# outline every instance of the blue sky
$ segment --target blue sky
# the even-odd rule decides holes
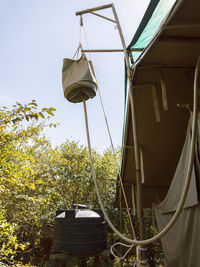
[[[103,0],[0,0],[0,100],[0,104],[8,106],[12,104],[16,101],[26,103],[34,98],[41,107],[47,107],[52,106],[57,109],[54,121],[60,123],[60,126],[54,129],[47,129],[45,132],[54,145],[60,145],[66,138],[71,138],[78,141],[82,144],[86,144],[86,138],[84,122],[83,108],[82,104],[73,104],[64,99],[61,81],[61,74],[63,58],[72,58],[79,42],[79,17],[74,16],[76,11],[111,3]],[[124,94],[124,62],[122,53],[94,53],[92,56],[98,82],[102,95],[114,143],[114,145],[121,145],[123,122]],[[83,17],[90,48],[94,49],[101,48],[121,48],[118,32],[112,23],[88,14]],[[150,0],[112,0],[115,6],[121,23],[127,45],[129,44],[140,22]],[[92,146],[101,152],[110,145],[98,96],[87,102],[88,112]],[[112,17],[111,10],[100,11],[101,14]],[[87,48],[84,39],[83,46]]]

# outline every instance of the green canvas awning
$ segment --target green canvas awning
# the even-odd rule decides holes
[[[189,111],[185,108],[178,107],[177,105],[192,104],[193,84],[194,70],[200,51],[200,27],[199,4],[199,0],[162,0],[158,1],[152,0],[136,33],[128,48],[144,48],[143,53],[133,52],[133,56],[135,60],[133,67],[134,71],[133,83],[134,91],[134,99],[136,107],[136,115],[138,130],[138,139],[141,151],[141,158],[144,168],[142,189],[143,191],[143,203],[145,207],[149,207],[154,203],[158,203],[163,200],[167,192],[175,171],[181,152],[186,134],[187,123],[189,116]],[[123,139],[123,146],[121,166],[121,174],[130,208],[132,206],[133,200],[133,189],[136,189],[134,150],[130,106],[127,81],[126,79],[125,102],[125,111]]]

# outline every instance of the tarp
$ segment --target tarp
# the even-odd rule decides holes
[[[176,0],[152,0],[149,5],[139,26],[129,46],[127,47],[130,49],[142,49],[146,48],[146,47],[152,39],[153,36],[155,35],[158,28],[165,17],[172,7]],[[142,52],[137,52],[133,51],[132,54],[135,62]]]
[[[129,50],[134,49],[145,49],[148,45],[152,39],[155,34],[161,23],[168,13],[172,7],[176,0],[151,0],[146,11],[140,24],[131,42],[128,47]],[[124,122],[126,117],[128,106],[128,88],[129,88],[127,76],[125,71],[125,89]],[[135,62],[142,53],[142,51],[131,51],[134,60]],[[125,123],[124,126],[123,132],[125,135]],[[124,138],[123,137],[122,142],[124,142]]]
[[[198,146],[196,144],[196,155],[193,168],[190,186],[184,206],[184,208],[175,224],[161,240],[167,265],[169,267],[193,267],[200,266],[199,242],[200,240],[199,236],[200,224],[200,206],[198,200],[198,193],[197,182],[199,185],[199,175],[200,171]],[[176,210],[181,197],[186,177],[187,171],[191,139],[191,120],[190,118],[185,142],[177,168],[172,182],[166,197],[163,202],[158,205],[155,209],[156,219],[159,231],[161,231],[170,221]]]

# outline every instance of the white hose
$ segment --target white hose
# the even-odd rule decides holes
[[[97,85],[97,90],[99,94],[100,101],[102,108],[106,125],[106,126],[110,141],[112,150],[114,156],[115,162],[116,167],[118,167],[117,159],[116,154],[114,147],[110,130],[109,126],[108,121],[105,110],[102,97],[101,95],[100,88],[99,88],[95,72],[94,71],[93,63],[92,60],[92,56],[90,52],[89,52],[91,67],[92,65],[92,70],[93,74],[95,77]],[[123,195],[129,219],[131,228],[133,234],[133,238],[136,238],[136,236],[132,221],[131,216],[128,205],[128,203],[125,191],[122,180],[121,175],[120,173],[119,176],[119,177],[121,188]],[[84,30],[84,33],[87,46],[88,50],[90,50],[88,39],[86,33],[86,31],[82,20],[82,24],[81,24]],[[80,46],[81,44],[81,40],[79,45]]]
[[[91,163],[91,168],[95,186],[100,206],[104,215],[106,221],[110,227],[121,239],[130,244],[137,246],[139,245],[142,246],[150,244],[156,241],[162,237],[167,233],[177,220],[179,215],[182,210],[184,203],[186,199],[190,183],[193,166],[195,150],[196,137],[197,123],[197,112],[198,92],[197,88],[199,76],[200,68],[200,58],[199,56],[195,70],[194,82],[193,109],[192,130],[192,134],[190,150],[188,166],[187,171],[186,179],[184,187],[179,204],[176,211],[174,215],[168,224],[163,230],[153,237],[145,240],[139,240],[131,239],[126,237],[120,232],[116,228],[112,223],[109,218],[105,209],[100,195],[99,188],[94,167],[89,133],[87,113],[85,102],[83,101],[85,117],[86,129],[88,145],[89,152]]]

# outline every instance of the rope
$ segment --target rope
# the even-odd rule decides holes
[[[110,250],[112,255],[117,259],[119,260],[123,260],[134,246],[132,243],[132,245],[128,245],[120,242],[118,242],[113,245],[112,245]],[[149,267],[148,259],[142,260],[140,259],[142,258],[141,255],[141,251],[144,251],[148,249],[144,248],[142,248],[139,244],[136,248],[136,260],[134,264],[135,267],[137,265],[138,267],[140,266],[144,266]],[[118,251],[114,248],[118,245],[119,245],[130,248],[124,253],[125,254],[121,257],[119,257],[115,254],[114,250]]]
[[[97,182],[92,155],[92,151],[91,148],[89,131],[88,124],[87,112],[85,102],[84,100],[83,102],[85,116],[86,130],[88,144],[88,148],[91,162],[91,168],[95,186],[100,206],[104,215],[105,219],[110,227],[121,239],[130,244],[136,245],[136,246],[140,245],[142,246],[150,244],[154,242],[164,236],[171,228],[174,224],[178,218],[181,212],[186,199],[191,179],[191,175],[193,167],[195,147],[196,140],[197,120],[198,93],[197,87],[198,83],[200,68],[200,58],[199,56],[195,70],[194,83],[193,106],[193,111],[192,130],[192,134],[190,150],[188,165],[186,179],[184,187],[178,207],[174,215],[168,224],[163,230],[153,237],[145,240],[141,240],[131,239],[126,237],[117,230],[110,220],[104,207],[99,190],[98,182]]]
[[[113,142],[109,125],[105,110],[102,97],[98,84],[97,79],[95,74],[92,60],[92,56],[90,52],[89,53],[90,59],[93,72],[94,75],[97,83],[97,89],[99,96],[101,105],[103,112],[106,125],[107,130],[109,137],[111,145],[112,152],[115,160],[115,168],[118,169],[118,163],[116,153],[114,147]],[[131,216],[129,209],[128,203],[125,191],[122,180],[121,175],[122,174],[119,174],[120,182],[121,187],[125,203],[125,204],[129,219],[132,232],[134,240],[135,238],[136,240],[136,235],[134,229]],[[86,33],[85,26],[84,28],[83,19],[82,21],[82,26],[84,31],[84,35],[86,42],[88,50],[90,50],[88,39]]]
[[[76,61],[78,58],[79,52],[81,51],[82,47],[82,34],[83,20],[82,16],[80,16],[80,21],[79,36],[79,44],[77,49],[73,57],[74,60],[76,56]]]
[[[82,48],[81,43],[79,43],[79,45],[73,57],[73,61],[76,57],[76,61],[78,59],[79,53],[80,52]]]
[[[135,245],[128,245],[120,242],[116,242],[118,243],[113,244],[110,249],[111,253],[116,259],[120,260],[124,259],[129,252],[134,246]],[[118,257],[114,252],[113,249],[115,249],[117,251],[115,248],[115,246],[118,246],[116,245],[121,245],[125,247],[128,247],[129,248],[122,257]]]

